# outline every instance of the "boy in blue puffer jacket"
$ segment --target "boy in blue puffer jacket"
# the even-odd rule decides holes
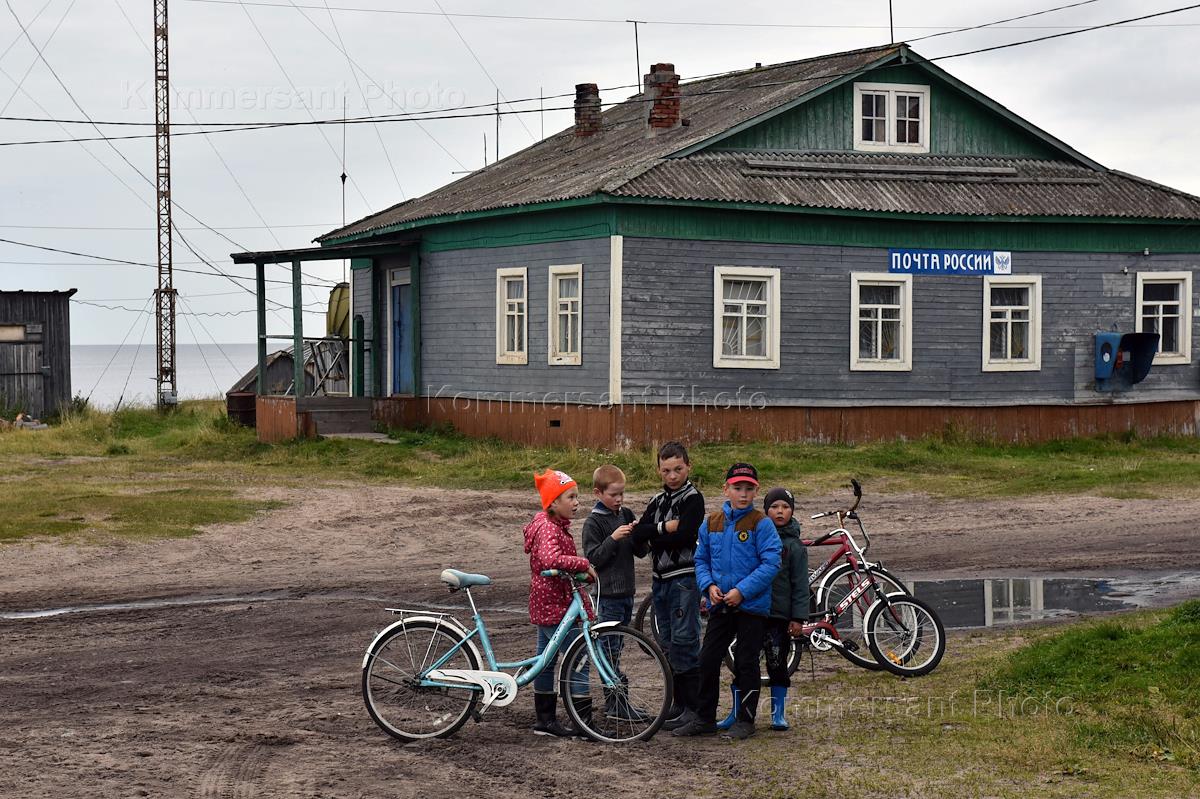
[[[735,636],[738,642],[735,652],[735,683],[742,698],[737,720],[724,735],[739,740],[753,736],[760,682],[759,659],[766,622],[771,610],[772,582],[780,566],[782,544],[774,523],[764,514],[753,507],[758,487],[758,472],[748,463],[735,463],[727,473],[724,492],[727,498],[722,511],[712,515],[700,527],[695,557],[696,585],[711,603],[708,624],[701,649],[699,667],[700,677],[698,718],[673,731],[673,735],[688,736],[711,734],[718,732],[715,715],[718,699],[720,673],[725,653]]]

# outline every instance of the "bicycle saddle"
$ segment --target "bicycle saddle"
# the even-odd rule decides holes
[[[492,581],[487,575],[467,573],[453,569],[444,569],[440,576],[441,581],[453,588],[468,588],[472,586],[483,586],[490,585]]]

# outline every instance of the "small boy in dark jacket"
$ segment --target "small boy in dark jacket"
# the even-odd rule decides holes
[[[658,638],[672,668],[674,684],[674,701],[662,729],[672,730],[696,719],[699,706],[700,600],[695,569],[695,554],[698,532],[704,520],[704,497],[688,478],[692,466],[686,449],[680,442],[672,441],[663,445],[657,454],[657,465],[664,489],[653,497],[633,531],[634,542],[648,545],[652,554],[652,593]]]
[[[598,617],[601,622],[614,621],[626,625],[630,624],[636,587],[634,557],[644,558],[650,549],[647,543],[634,541],[632,533],[636,517],[623,503],[626,477],[618,467],[606,463],[593,473],[593,492],[596,502],[590,514],[584,522],[582,534],[584,553],[599,575],[599,598]],[[627,691],[605,691],[605,713],[611,718],[645,722],[649,718],[645,711],[629,704]],[[621,650],[610,650],[606,654],[619,673]]]
[[[785,488],[773,488],[766,495],[763,506],[768,517],[774,524],[783,546],[780,568],[773,581],[770,615],[764,629],[762,649],[767,668],[771,697],[771,730],[789,730],[785,712],[790,679],[787,667],[794,639],[801,634],[803,622],[809,614],[808,548],[801,542],[801,526],[794,518],[794,494]],[[741,696],[738,687],[733,685],[733,709],[727,718],[717,724],[720,729],[729,729],[737,719]]]

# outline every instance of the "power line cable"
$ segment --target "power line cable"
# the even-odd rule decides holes
[[[242,9],[247,19],[262,42],[267,51],[284,77],[301,106],[309,116],[312,121],[316,123],[316,117],[304,99],[290,75],[267,38],[262,32],[246,5],[242,4]],[[349,181],[368,210],[372,207],[365,197],[356,180],[352,176]],[[330,142],[324,131],[318,127],[321,137],[337,161],[338,155],[336,147]]]
[[[119,345],[114,351],[113,355],[102,370],[100,375],[90,391],[87,394],[86,401],[90,402],[92,396],[105,375],[127,340],[135,327],[138,319],[135,315],[133,322]],[[152,297],[147,299],[142,311],[147,310],[151,302]]]
[[[136,364],[141,352],[142,345],[151,320],[152,315],[148,313],[144,327],[132,360],[129,372],[113,412],[119,409],[122,403]]]
[[[5,102],[0,108],[0,115],[2,115],[7,111],[13,100],[19,94],[23,87],[24,83],[38,62],[36,54],[34,59],[30,62],[24,73]],[[45,41],[42,45],[43,49],[48,47],[78,0],[72,0]]]
[[[1092,4],[1100,0],[1082,0],[1082,1],[1033,12],[992,22],[957,28],[914,38],[906,40],[909,44],[916,42],[948,35],[999,26],[1009,22],[1021,20],[1069,9]]]
[[[190,322],[189,316],[185,315],[183,319],[193,337],[193,339],[197,344],[197,349],[205,366],[209,373],[218,395],[222,394],[221,388],[203,350],[203,347],[199,346],[199,341]]]
[[[511,109],[513,107],[508,102],[499,86],[487,68],[455,24],[452,17],[446,13],[439,0],[433,1],[459,39],[495,89],[499,98]],[[537,137],[533,135],[521,116],[517,116],[518,121],[532,141],[537,141]],[[497,142],[497,152],[500,144]]]
[[[200,317],[196,317],[196,321],[208,336],[222,356],[234,371],[235,373],[239,373],[238,366],[237,368],[224,350],[211,333]]]
[[[327,0],[324,0],[331,25],[338,40],[338,45],[346,59],[348,68],[357,88],[365,109],[370,114],[370,103],[363,90],[362,84],[358,74],[350,58],[334,14],[329,10]],[[406,195],[393,162],[378,125],[373,125],[374,130],[384,156],[395,181],[402,200],[406,199]],[[298,8],[302,16],[307,16]],[[346,171],[343,163],[343,173]]]

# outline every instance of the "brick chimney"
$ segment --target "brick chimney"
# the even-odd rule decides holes
[[[576,137],[588,137],[599,133],[601,129],[601,103],[597,83],[585,83],[575,85],[576,96],[574,105],[575,115],[575,124],[574,133]]]
[[[650,100],[647,121],[651,134],[679,127],[681,123],[679,87],[679,75],[675,72],[673,63],[656,63],[644,78],[644,86],[645,92]]]

